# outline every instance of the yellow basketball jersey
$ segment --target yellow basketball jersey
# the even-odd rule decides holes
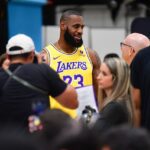
[[[70,84],[74,87],[77,88],[81,88],[83,87],[92,85],[92,73],[93,67],[90,58],[86,49],[83,45],[77,49],[73,53],[69,53],[69,54],[59,50],[52,44],[49,44],[45,49],[47,52],[50,65],[60,76],[66,83]],[[50,104],[51,104],[51,108],[58,108],[67,113],[72,117],[75,118],[77,114],[76,115],[76,110],[69,109],[64,107],[54,100],[55,99],[49,98],[51,99]]]

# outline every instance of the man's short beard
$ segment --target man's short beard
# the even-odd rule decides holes
[[[68,28],[67,28],[64,35],[64,38],[67,43],[73,47],[78,47],[76,48],[80,47],[83,43],[83,41],[81,37],[80,41],[76,42],[75,38],[70,34]]]

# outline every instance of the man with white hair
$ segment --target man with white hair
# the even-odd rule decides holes
[[[14,123],[23,126],[27,127],[28,123],[28,117],[34,113],[40,113],[44,109],[49,108],[49,96],[55,97],[56,100],[63,105],[71,109],[77,108],[78,104],[77,98],[77,94],[74,88],[70,85],[68,85],[60,79],[59,75],[52,69],[48,65],[44,64],[35,64],[33,63],[35,48],[33,40],[29,36],[22,34],[18,34],[9,39],[6,48],[6,52],[11,63],[8,70],[0,69],[0,100],[1,98],[0,105],[0,124],[4,123],[5,124]]]
[[[130,65],[133,59],[139,50],[143,49],[144,48],[149,46],[150,45],[150,41],[149,40],[145,35],[138,33],[132,33],[128,35],[123,41],[123,42],[120,43],[121,47],[122,55],[123,59]]]

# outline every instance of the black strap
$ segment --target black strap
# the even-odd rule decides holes
[[[31,84],[23,79],[19,77],[14,74],[15,73],[19,70],[21,66],[19,66],[16,71],[15,69],[15,72],[12,72],[8,69],[4,71],[10,76],[6,82],[4,86],[5,87],[7,83],[8,85],[8,83],[10,80],[12,78],[20,83],[25,86],[29,88],[39,92],[40,93],[44,94],[45,95],[49,95],[48,92],[45,91]]]

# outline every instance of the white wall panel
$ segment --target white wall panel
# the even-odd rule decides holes
[[[123,28],[106,28],[102,29],[98,28],[91,28],[91,43],[92,43],[91,47],[97,51],[101,59],[103,59],[106,54],[111,53],[117,53],[120,57],[121,55],[120,46],[120,42],[124,39],[125,35],[125,29]]]

